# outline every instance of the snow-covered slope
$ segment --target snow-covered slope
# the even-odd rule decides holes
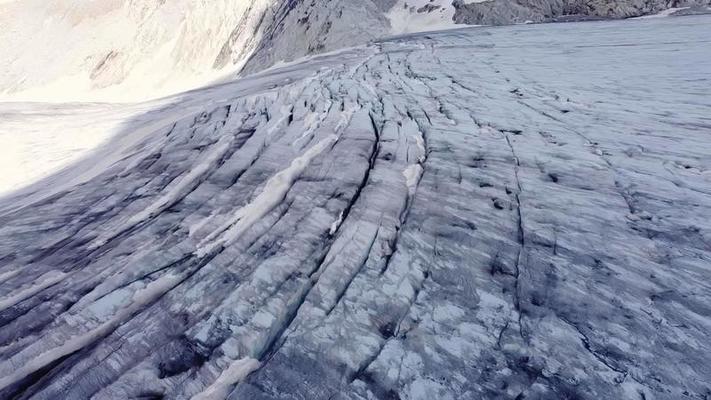
[[[71,100],[90,99],[131,100],[189,89],[218,77],[222,73],[237,69],[251,51],[249,39],[258,39],[259,25],[263,14],[271,4],[273,0],[215,0],[198,2],[185,0],[23,0],[0,4],[0,90],[6,98],[32,100]],[[215,71],[212,66],[237,24],[250,31],[250,37],[241,37],[232,46],[240,52],[234,64],[226,66],[225,71]]]
[[[34,185],[0,200],[0,399],[209,399],[213,400],[518,399],[705,399],[711,395],[711,177],[710,16],[686,18],[482,28],[403,36],[269,70],[247,78],[165,99],[131,117],[103,150]],[[34,113],[24,112],[26,126],[42,116],[43,104]]]

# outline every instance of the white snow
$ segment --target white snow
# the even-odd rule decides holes
[[[668,9],[667,9],[655,14],[632,18],[633,19],[652,19],[657,18],[668,17],[679,11],[685,10],[691,7],[673,7]]]
[[[386,13],[391,25],[391,33],[395,35],[410,33],[462,28],[467,25],[455,24],[453,20],[455,10],[452,4],[453,0],[398,0],[391,10]],[[467,4],[487,1],[489,0],[467,0]],[[429,12],[422,8],[427,6],[430,7],[440,7]]]
[[[421,164],[412,164],[407,167],[403,172],[410,195],[413,195],[415,191],[423,170]]]
[[[343,212],[342,210],[339,214],[338,218],[333,222],[330,228],[329,233],[330,235],[334,235],[342,223],[343,219]]]
[[[260,23],[262,12],[274,1],[270,0],[213,0],[208,2],[137,0],[24,0],[0,3],[0,68],[0,99],[18,101],[132,101],[158,97],[190,89],[221,78],[239,69],[253,49],[245,36],[238,38],[230,48],[242,53],[220,70],[212,69],[222,48],[237,26],[244,26],[249,33]]]
[[[57,106],[30,104],[0,104],[0,168],[3,172],[0,176],[0,194],[17,189],[37,179],[41,178],[83,156],[87,151],[100,145],[119,127],[124,119],[117,107],[97,104]]]
[[[435,30],[448,29],[457,27],[452,20],[454,15],[454,9],[451,4],[451,0],[399,0],[386,15],[390,21],[393,34],[400,34]],[[417,10],[427,5],[432,5],[442,7],[430,12],[417,12]]]

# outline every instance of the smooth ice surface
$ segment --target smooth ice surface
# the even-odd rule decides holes
[[[0,398],[55,399],[203,398],[256,399],[705,399],[711,395],[711,104],[710,16],[610,22],[465,29],[398,37],[280,67],[243,79],[140,105],[45,109],[43,104],[17,105],[23,124],[46,124],[47,114],[62,114],[58,120],[90,130],[86,115],[98,115],[95,132],[106,137],[103,145],[65,164],[62,170],[0,199]]]

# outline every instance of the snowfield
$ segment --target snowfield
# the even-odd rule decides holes
[[[679,399],[708,399],[711,395],[711,138],[711,16],[463,29],[401,36],[289,64],[242,79],[143,104],[50,106],[42,103],[0,104],[0,138],[53,126],[66,134],[19,150],[50,159],[54,143],[75,143],[56,150],[70,155],[34,176],[51,175],[0,198],[0,398],[37,399]],[[5,162],[3,172],[23,169],[17,161]]]
[[[258,30],[263,15],[275,0],[212,0],[208,2],[151,0],[23,0],[0,4],[0,50],[4,56],[0,60],[0,99],[15,101],[113,101],[132,102],[176,93],[220,79],[239,70],[254,49],[260,35],[240,35],[234,31],[237,25],[249,30]],[[215,64],[228,40],[235,63]]]

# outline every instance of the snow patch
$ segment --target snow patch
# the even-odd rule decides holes
[[[334,235],[339,228],[343,221],[344,211],[341,211],[338,217],[332,224],[329,231],[329,235]]]
[[[630,19],[650,19],[668,17],[679,11],[681,11],[689,9],[690,7],[674,7],[667,9],[655,14],[636,17]]]
[[[403,172],[410,195],[413,195],[415,191],[423,170],[421,164],[414,164],[408,166]]]
[[[399,0],[385,16],[390,20],[392,34],[400,34],[452,28],[456,27],[453,21],[454,12],[455,12],[450,0]]]

